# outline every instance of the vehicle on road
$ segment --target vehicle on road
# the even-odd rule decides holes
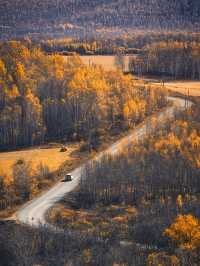
[[[68,175],[65,175],[63,180],[61,181],[64,182],[68,182],[73,180],[73,176],[70,174],[66,174]]]

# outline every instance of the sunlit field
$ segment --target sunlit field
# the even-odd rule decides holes
[[[187,96],[191,96],[196,97],[200,96],[200,82],[198,81],[187,81],[182,80],[178,81],[169,81],[164,83],[165,88],[166,88],[173,92],[177,92]],[[164,84],[160,82],[160,78],[159,81],[152,80],[147,78],[147,80],[144,76],[143,79],[151,83],[153,89],[153,86],[163,85]]]
[[[117,57],[112,55],[97,55],[93,56],[80,56],[82,61],[84,64],[89,66],[94,65],[102,66],[105,70],[109,71],[111,70],[115,70],[117,69],[119,65],[117,63]],[[132,56],[123,56],[124,61],[124,65],[123,69],[125,72],[129,71],[129,62],[134,56],[130,55]]]
[[[184,94],[184,95],[195,96],[200,96],[200,82],[198,81],[172,81],[174,82],[169,82],[165,83],[165,86],[172,91],[178,92]]]
[[[49,170],[51,171],[55,171],[66,161],[70,161],[71,163],[76,159],[73,155],[72,153],[76,151],[78,149],[78,145],[75,144],[68,147],[66,152],[60,152],[60,147],[48,148],[36,148],[18,151],[0,153],[0,171],[2,171],[9,175],[10,174],[12,174],[12,168],[14,164],[15,163],[19,160],[23,160],[26,162],[31,162],[33,169],[33,171],[37,169],[37,167],[41,164],[48,166]]]

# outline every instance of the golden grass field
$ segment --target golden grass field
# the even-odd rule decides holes
[[[7,176],[12,176],[12,172],[13,166],[17,161],[17,160],[21,159],[27,162],[30,162],[32,167],[33,173],[37,170],[37,168],[41,163],[47,166],[51,172],[55,171],[59,169],[63,172],[64,171],[65,173],[74,169],[82,163],[86,161],[90,158],[95,156],[97,152],[80,151],[80,147],[82,143],[68,143],[66,146],[68,151],[60,153],[61,145],[57,144],[52,146],[51,144],[45,146],[37,147],[32,147],[27,149],[7,152],[0,152],[0,174],[4,174]],[[99,151],[105,150],[108,146],[121,138],[126,134],[122,133],[116,136],[106,136],[101,145]]]
[[[116,57],[114,56],[105,55],[101,55],[99,56],[81,56],[81,60],[82,60],[84,64],[89,65],[98,65],[102,66],[105,70],[109,71],[112,70],[116,70],[117,68],[116,61]],[[130,57],[128,56],[124,56],[125,71],[126,70],[128,70],[129,60]]]
[[[2,172],[8,175],[12,174],[12,169],[13,165],[17,160],[22,159],[27,162],[31,162],[32,163],[33,171],[37,169],[37,168],[40,164],[41,163],[48,166],[50,171],[54,171],[58,169],[65,161],[67,161],[72,164],[73,164],[76,159],[77,161],[77,156],[74,155],[77,150],[78,152],[79,146],[78,144],[70,144],[67,148],[67,152],[60,152],[60,147],[44,148],[37,147],[30,149],[25,150],[8,152],[4,152],[0,153],[0,172]]]
[[[175,81],[171,82],[166,82],[165,84],[166,88],[170,89],[172,91],[178,92],[183,94],[196,97],[194,96],[200,96],[200,81]]]
[[[113,71],[117,69],[116,58],[116,56],[112,55],[90,55],[86,56],[80,56],[81,59],[84,64],[88,66],[92,65],[96,65],[101,66],[107,71]],[[129,61],[133,56],[134,55],[128,56],[128,55],[123,57],[124,59],[124,71],[129,71]],[[67,56],[66,57],[67,59]]]
[[[164,83],[165,88],[173,92],[177,92],[187,96],[198,97],[200,96],[200,81],[189,81],[181,80],[179,81],[169,81]],[[152,86],[152,88],[154,87],[163,86],[163,84],[160,79],[154,79],[143,77],[144,82],[146,82]]]

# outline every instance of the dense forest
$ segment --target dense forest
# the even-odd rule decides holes
[[[161,129],[154,118],[151,124],[155,133],[147,136],[144,140],[138,143],[133,138],[133,145],[116,157],[107,157],[86,167],[79,187],[49,212],[49,219],[60,228],[52,230],[45,228],[33,229],[25,226],[9,224],[2,224],[0,230],[0,240],[1,262],[3,266],[34,265],[91,265],[156,266],[160,265],[169,266],[198,266],[200,259],[200,219],[199,204],[200,200],[199,165],[200,140],[199,123],[199,99],[195,105],[189,110],[181,114],[177,113],[174,122],[166,121],[165,126]],[[64,231],[59,229],[64,227]]]
[[[200,266],[200,96],[189,96],[199,94],[200,68],[200,0],[0,0],[0,209],[0,266]],[[98,55],[112,55],[108,57],[100,56],[97,58],[106,58],[104,66],[95,65],[90,57],[84,57],[84,64],[80,58],[84,55],[90,55],[96,59]],[[114,70],[106,71],[111,61]],[[176,81],[171,83],[165,87],[165,80]],[[185,87],[193,84],[192,88]],[[182,104],[178,106],[180,99]]]
[[[106,138],[106,135],[120,135],[120,132],[130,129],[145,119],[149,115],[167,105],[166,91],[162,88],[153,90],[141,82],[134,81],[130,75],[123,75],[121,71],[106,72],[102,68],[93,66],[89,67],[83,65],[79,57],[75,56],[66,60],[58,55],[46,55],[39,49],[34,47],[30,49],[18,42],[11,42],[3,43],[0,48],[0,150],[6,150],[27,147],[51,141],[57,141],[61,142],[72,141],[84,142],[84,149],[91,151],[97,150],[102,142],[102,137]],[[18,160],[13,167],[13,175],[9,176],[5,173],[0,173],[0,209],[5,209],[9,206],[15,205],[30,199],[33,195],[52,182],[54,178],[43,165],[33,175],[31,164]]]
[[[120,0],[116,1],[112,0],[108,1],[102,0],[89,1],[77,0],[66,0],[60,1],[46,0],[44,1],[32,0],[28,2],[24,1],[18,1],[2,0],[0,6],[1,25],[13,25],[17,22],[24,23],[40,24],[45,22],[50,25],[51,25],[57,21],[63,21],[66,23],[76,23],[80,25],[88,25],[116,26],[118,25],[123,27],[132,26],[137,26],[160,27],[169,28],[182,27],[183,29],[187,26],[196,25],[194,24],[199,22],[200,6],[198,0],[191,0],[171,1],[161,0],[149,1],[143,0],[139,1],[135,0]]]
[[[21,38],[28,35],[34,38],[41,39],[41,37],[50,37],[67,36],[79,38],[85,38],[85,35],[90,36],[99,36],[106,37],[117,36],[121,31],[125,33],[134,32],[139,29],[160,31],[158,30],[175,30],[198,31],[200,23],[200,5],[198,0],[177,0],[173,1],[165,0],[153,0],[149,1],[145,0],[111,0],[107,1],[103,0],[95,0],[91,1],[87,0],[49,0],[41,1],[37,0],[23,1],[2,0],[0,3],[0,40],[9,40],[13,38]]]
[[[145,140],[139,143],[133,139],[132,146],[115,157],[106,156],[103,160],[87,165],[83,174],[79,188],[75,191],[50,212],[50,216],[53,222],[67,230],[71,230],[84,237],[89,236],[94,239],[107,240],[107,247],[112,255],[111,261],[117,265],[146,265],[151,266],[156,265],[193,266],[198,265],[200,258],[200,215],[199,208],[200,198],[199,161],[200,149],[199,106],[193,106],[192,109],[177,115],[174,123],[166,122],[165,127],[160,129],[155,119],[151,125],[156,129],[150,138],[149,133]],[[90,256],[91,266],[93,261],[97,261],[95,251],[91,245],[88,249]],[[107,255],[103,265],[112,265]],[[123,256],[123,244],[127,255]]]
[[[47,56],[38,49],[34,48],[30,50],[26,47],[17,42],[9,42],[0,45],[0,74],[1,78],[0,105],[0,149],[6,149],[32,145],[41,143],[45,140],[53,139],[66,140],[74,139],[79,140],[83,139],[89,142],[89,145],[98,145],[98,139],[102,131],[109,131],[113,129],[127,127],[129,123],[135,124],[141,121],[143,117],[151,113],[158,108],[162,107],[165,103],[164,99],[165,95],[161,90],[153,93],[147,88],[142,89],[142,85],[136,86],[130,76],[125,76],[121,73],[114,73],[111,75],[100,68],[96,67],[88,67],[83,65],[78,57],[71,57],[67,62],[59,55]],[[128,107],[130,110],[130,117],[126,117],[125,111]]]

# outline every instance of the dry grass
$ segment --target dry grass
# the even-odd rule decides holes
[[[60,152],[60,147],[44,148],[38,148],[40,147],[25,150],[9,152],[4,152],[0,153],[0,170],[4,172],[5,174],[10,175],[12,174],[12,169],[13,165],[17,160],[21,159],[27,162],[31,162],[32,163],[33,171],[37,169],[38,165],[41,163],[44,165],[48,166],[51,172],[55,171],[66,161],[70,162],[68,163],[73,165],[73,161],[77,160],[77,157],[75,155],[76,151],[78,151],[80,145],[76,144],[72,144],[67,147],[67,151],[65,152]]]
[[[67,144],[67,152],[60,152],[61,146],[59,144],[55,147],[49,148],[45,146],[31,148],[23,150],[7,152],[0,152],[0,173],[6,174],[7,176],[12,175],[12,169],[14,164],[17,160],[21,159],[27,162],[31,162],[33,173],[41,163],[49,168],[50,172],[53,172],[57,170],[62,166],[62,170],[66,172],[76,168],[79,165],[91,157],[95,157],[96,153],[95,152],[89,153],[88,151],[80,152],[80,143],[75,143],[73,144]],[[127,132],[123,132],[125,133],[120,133],[114,136],[106,136],[102,139],[102,143],[99,148],[99,152],[105,149],[112,143],[118,140],[127,134]]]
[[[96,65],[101,66],[107,71],[113,71],[117,69],[116,61],[116,57],[113,55],[94,55],[89,56],[80,56],[81,59],[84,64],[88,66],[91,65]],[[129,60],[134,56],[124,56],[124,61],[125,65],[124,70],[127,71],[129,70]]]
[[[165,87],[171,91],[180,93],[184,95],[191,96],[195,97],[200,96],[200,81],[171,81],[169,82],[165,82]],[[159,83],[151,83],[154,85],[162,85],[162,84],[158,82]]]
[[[173,82],[169,82],[165,83],[165,86],[169,89],[173,91],[181,93],[185,95],[194,96],[200,96],[200,82],[198,81],[175,81]]]

